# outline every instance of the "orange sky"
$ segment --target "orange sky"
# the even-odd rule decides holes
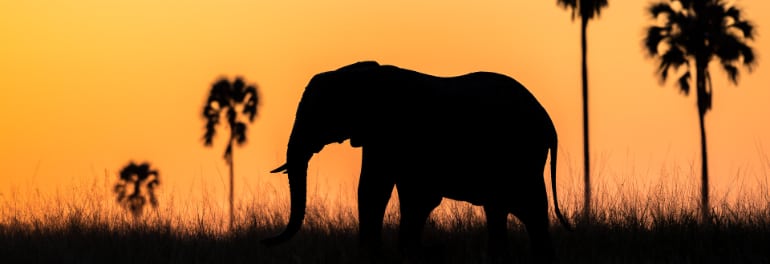
[[[579,24],[570,20],[570,13],[556,6],[556,1],[302,1],[257,1],[235,0],[211,1],[52,1],[0,1],[0,111],[3,121],[0,127],[0,193],[38,188],[49,191],[95,181],[114,181],[116,171],[130,160],[149,161],[161,172],[163,191],[180,196],[193,193],[205,183],[224,199],[227,168],[221,157],[224,137],[217,137],[213,148],[202,147],[203,121],[198,115],[210,85],[217,77],[240,75],[258,84],[263,101],[258,118],[250,127],[248,145],[235,149],[237,196],[260,191],[249,187],[260,181],[282,181],[282,177],[266,173],[281,163],[299,96],[312,75],[361,60],[374,60],[441,76],[457,75],[478,70],[494,71],[512,75],[533,91],[555,120],[560,138],[559,182],[565,186],[580,181],[582,158],[580,98]],[[613,184],[631,179],[657,180],[662,172],[675,170],[700,171],[695,97],[683,97],[672,84],[661,86],[654,75],[657,64],[644,56],[641,40],[649,22],[645,9],[649,1],[610,1],[610,7],[589,25],[589,69],[592,151],[600,183]],[[734,176],[745,175],[746,185],[767,177],[770,154],[760,150],[770,145],[769,68],[764,65],[770,46],[764,38],[770,34],[770,17],[763,15],[770,5],[760,0],[738,0],[746,17],[756,23],[759,39],[753,44],[760,62],[752,74],[743,73],[738,88],[728,83],[722,70],[714,67],[714,110],[706,115],[711,171],[716,189],[735,187]],[[313,160],[310,176],[311,183],[350,184],[357,176],[360,151],[346,145],[331,145]],[[698,174],[686,174],[694,180]]]

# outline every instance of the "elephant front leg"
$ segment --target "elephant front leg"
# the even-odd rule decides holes
[[[435,208],[441,203],[442,197],[425,192],[421,189],[407,184],[397,184],[400,206],[401,217],[400,222],[398,244],[399,242],[399,248],[407,258],[418,256],[422,245],[422,235],[427,219]]]
[[[508,253],[507,218],[509,211],[504,207],[492,205],[485,205],[484,208],[487,224],[487,237],[488,241],[487,245],[488,249],[488,256],[492,261],[494,263],[499,263],[510,260],[510,256]]]
[[[386,175],[382,171],[374,169],[370,166],[365,157],[362,167],[360,178],[358,193],[359,227],[359,241],[361,245],[369,250],[379,250],[382,243],[382,231],[384,215],[394,187],[394,180]]]

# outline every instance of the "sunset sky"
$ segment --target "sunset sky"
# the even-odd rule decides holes
[[[0,1],[0,173],[0,194],[40,189],[45,193],[97,182],[112,184],[117,178],[116,172],[130,161],[148,161],[161,172],[162,190],[182,198],[205,186],[224,198],[228,168],[222,158],[226,134],[223,126],[212,148],[202,146],[204,121],[200,114],[208,90],[217,77],[239,75],[258,86],[262,101],[257,119],[249,127],[249,144],[234,149],[237,198],[261,191],[252,187],[261,181],[284,183],[284,177],[267,173],[284,161],[285,149],[297,104],[303,89],[313,75],[362,60],[373,60],[440,76],[452,76],[480,70],[499,72],[512,76],[529,88],[551,114],[559,134],[559,185],[574,185],[582,179],[582,149],[579,22],[570,20],[570,12],[557,6],[556,0],[540,1],[495,0],[491,1],[258,1],[236,0],[206,1],[114,1],[92,0],[66,1]],[[612,184],[633,179],[657,181],[662,174],[682,170],[697,183],[700,154],[695,96],[684,97],[672,83],[661,85],[654,73],[658,64],[643,53],[642,38],[651,20],[645,9],[651,1],[611,1],[599,18],[588,25],[590,119],[594,170],[601,184]],[[713,108],[706,116],[711,171],[715,189],[737,188],[737,175],[748,185],[770,177],[770,105],[770,67],[765,59],[770,52],[770,15],[770,3],[760,0],[736,0],[744,16],[755,23],[758,37],[752,44],[760,61],[751,73],[743,70],[738,86],[730,84],[721,68],[711,67],[715,93]],[[347,143],[329,146],[311,162],[310,181],[332,185],[349,184],[357,178],[361,153]],[[354,187],[343,191],[353,194]]]

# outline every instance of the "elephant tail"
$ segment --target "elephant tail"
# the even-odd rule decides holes
[[[549,133],[548,143],[548,147],[550,152],[551,181],[555,212],[556,215],[562,224],[567,230],[572,231],[572,228],[560,211],[559,206],[557,195],[556,180],[557,149],[558,143],[558,137],[552,120],[547,116],[547,121]]]

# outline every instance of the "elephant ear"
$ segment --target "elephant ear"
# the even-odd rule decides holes
[[[337,73],[343,73],[338,76],[345,76],[349,81],[360,84],[371,82],[371,78],[374,71],[382,66],[377,61],[360,61],[340,68],[335,71]],[[364,143],[364,142],[361,124],[357,124],[351,132],[350,139],[350,145],[353,147],[361,147]],[[353,98],[361,99],[359,92],[363,91],[370,89],[372,87],[359,87],[362,85],[352,85],[356,88],[365,88],[363,89],[356,89],[358,92],[348,91],[351,94],[359,94]],[[360,118],[354,118],[357,122],[361,122]],[[353,107],[357,109],[361,107]],[[360,114],[359,110],[356,114]]]

